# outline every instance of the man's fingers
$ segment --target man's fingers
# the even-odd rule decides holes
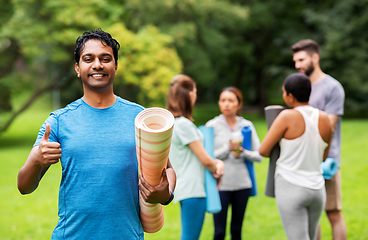
[[[146,181],[145,180],[142,175],[143,174],[139,174],[139,176],[140,184],[145,188],[149,190],[151,190],[153,187]]]
[[[51,131],[51,127],[50,124],[47,123],[46,126],[45,132],[42,138],[42,140],[48,142],[49,140],[49,136]]]
[[[167,182],[168,180],[166,172],[166,170],[164,167],[162,174],[162,182]]]

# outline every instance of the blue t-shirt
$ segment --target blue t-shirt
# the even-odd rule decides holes
[[[59,110],[52,113],[40,129],[35,145],[39,145],[41,138],[44,134],[46,122],[52,126],[49,141],[60,143],[62,151],[61,163],[62,167],[62,176],[59,193],[58,223],[52,234],[52,239],[99,239],[143,239],[144,235],[139,217],[138,184],[138,167],[136,155],[134,118],[145,108],[117,97],[116,102],[111,107],[103,109],[93,108],[80,99]]]

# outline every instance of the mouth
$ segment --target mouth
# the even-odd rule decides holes
[[[87,75],[96,79],[102,78],[103,77],[108,75],[104,73],[90,73],[92,74]]]

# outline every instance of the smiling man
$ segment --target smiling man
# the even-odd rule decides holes
[[[309,76],[312,85],[312,89],[309,101],[309,104],[314,107],[327,113],[330,120],[333,132],[333,136],[329,152],[329,157],[336,159],[340,168],[341,164],[340,158],[341,156],[341,117],[344,112],[344,102],[345,96],[343,87],[338,81],[323,72],[320,67],[320,49],[318,43],[309,39],[296,42],[291,48],[293,55],[293,59],[295,63],[295,68],[300,72]],[[339,169],[334,177],[329,180],[325,180],[325,184],[327,196],[325,210],[332,227],[333,240],[346,239],[346,227],[341,210],[342,211],[341,173]]]
[[[23,194],[31,193],[37,188],[40,181],[50,166],[60,161],[62,166],[62,176],[59,193],[59,221],[52,235],[52,239],[135,239],[140,240],[144,238],[139,216],[139,190],[148,202],[166,204],[172,200],[175,182],[175,174],[169,162],[167,169],[163,171],[161,184],[155,187],[150,186],[142,177],[138,178],[138,167],[136,153],[134,120],[137,114],[143,110],[142,106],[123,99],[115,95],[113,91],[113,83],[118,65],[118,56],[119,44],[110,34],[98,29],[92,32],[86,32],[77,39],[75,53],[75,70],[83,85],[84,96],[62,109],[52,112],[41,128],[36,141],[24,165],[20,170],[18,176],[18,189]]]

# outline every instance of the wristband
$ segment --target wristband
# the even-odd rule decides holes
[[[174,198],[174,195],[172,191],[170,191],[171,196],[170,197],[168,201],[164,203],[160,203],[163,205],[167,205],[171,203]]]

